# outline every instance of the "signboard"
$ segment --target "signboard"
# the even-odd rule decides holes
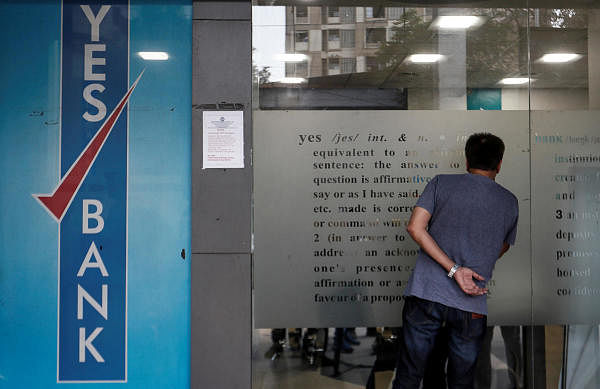
[[[0,222],[0,344],[0,386],[45,388],[64,383],[112,383],[126,387],[189,387],[190,195],[190,154],[191,120],[191,103],[191,3],[131,4],[126,0],[78,2],[67,0],[60,2],[0,3],[0,21],[10,29],[0,39],[11,59],[0,74],[4,89],[0,111],[4,119],[0,124],[0,165],[6,174],[0,197],[3,212]],[[158,50],[168,53],[161,61],[146,61],[137,53]],[[161,30],[160,42],[156,40],[156,30]],[[30,373],[35,358],[35,374]]]
[[[108,5],[93,5],[65,2],[63,6],[61,90],[61,181],[51,195],[34,195],[59,224],[58,359],[58,381],[126,381],[127,221],[127,154],[128,124],[126,114],[122,115],[135,85],[128,91],[128,46],[129,4],[125,2]],[[107,114],[107,107],[114,107],[111,114]]]
[[[497,180],[519,198],[521,216],[516,245],[497,264],[493,279],[489,281],[490,323],[507,324],[529,323],[531,315],[531,271],[529,237],[528,113],[523,111],[453,111],[261,111],[254,114],[254,175],[255,259],[254,266],[256,327],[323,327],[400,326],[403,290],[414,265],[418,249],[405,230],[414,205],[425,186],[437,173],[465,173],[464,146],[468,136],[476,132],[491,132],[503,138],[507,147],[502,168]]]

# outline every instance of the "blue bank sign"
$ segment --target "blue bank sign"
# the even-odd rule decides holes
[[[58,382],[127,382],[127,315],[128,153],[128,118],[127,103],[141,75],[129,86],[129,4],[126,0],[109,2],[90,1],[83,3],[64,0],[62,8],[60,156],[60,181],[52,193],[33,195],[59,224],[58,327],[58,353],[57,370]]]

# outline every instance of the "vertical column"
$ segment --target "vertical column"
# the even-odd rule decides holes
[[[193,39],[192,208],[191,379],[191,388],[251,388],[251,187],[252,183],[251,150],[251,2],[221,2],[194,2]],[[231,103],[238,109],[244,109],[245,169],[202,169],[202,110],[222,109],[220,103]]]

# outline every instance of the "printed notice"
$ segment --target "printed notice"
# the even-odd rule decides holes
[[[203,113],[203,169],[212,168],[244,168],[244,163],[243,116],[243,111],[207,111]]]

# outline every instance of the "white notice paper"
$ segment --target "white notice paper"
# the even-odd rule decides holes
[[[243,111],[205,111],[203,114],[203,169],[212,168],[244,168],[244,151],[243,128]]]

